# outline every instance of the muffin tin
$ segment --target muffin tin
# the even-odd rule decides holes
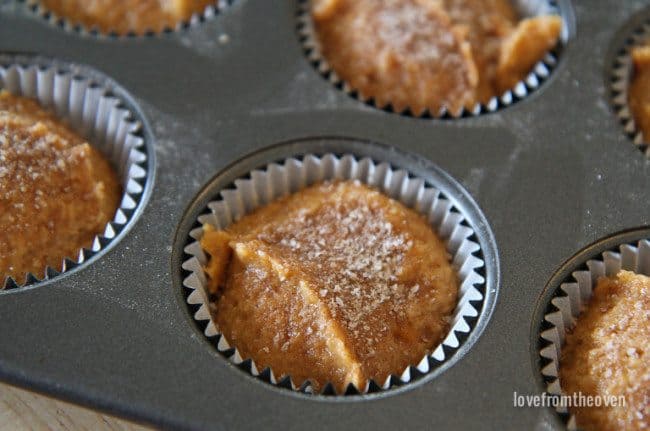
[[[117,211],[111,220],[86,248],[80,249],[75,255],[65,256],[57,266],[43,268],[38,272],[26,274],[24,285],[32,285],[55,277],[89,263],[123,236],[140,213],[149,193],[151,181],[148,174],[154,164],[151,145],[151,133],[148,126],[132,103],[128,93],[102,74],[88,67],[65,64],[55,60],[33,56],[0,54],[0,80],[2,87],[13,94],[36,99],[43,106],[65,121],[80,134],[90,140],[115,168],[122,190]],[[11,277],[0,277],[0,288],[9,289],[22,287]]]
[[[539,89],[514,105],[478,117],[442,120],[411,118],[383,112],[350,97],[322,78],[305,57],[297,29],[298,1],[237,0],[213,19],[160,35],[123,38],[98,37],[45,21],[22,1],[0,1],[0,54],[31,53],[71,64],[85,64],[106,74],[133,96],[133,102],[151,131],[154,164],[149,174],[150,197],[124,237],[90,264],[44,283],[0,292],[0,313],[5,329],[0,332],[0,380],[153,425],[178,429],[351,428],[362,430],[396,428],[485,429],[565,429],[564,421],[550,408],[514,408],[512,393],[534,395],[546,390],[540,371],[539,326],[553,289],[566,277],[551,277],[562,264],[585,245],[617,232],[650,224],[645,205],[650,167],[646,158],[624,132],[610,103],[611,68],[630,18],[650,16],[642,1],[573,0],[557,2],[568,23],[569,39],[553,72]],[[474,200],[488,224],[475,224],[486,262],[485,276],[496,307],[483,311],[479,334],[461,351],[457,361],[427,377],[389,391],[350,397],[330,397],[299,394],[259,381],[226,361],[203,334],[187,306],[182,284],[184,249],[197,207],[215,198],[211,185],[240,162],[249,169],[298,153],[295,141],[353,139],[370,156],[427,176],[440,169],[459,182]]]
[[[539,336],[537,350],[540,357],[540,371],[549,394],[559,396],[563,394],[559,379],[559,361],[565,341],[565,331],[573,326],[580,313],[589,302],[599,278],[604,276],[613,277],[621,270],[631,271],[637,274],[650,275],[650,230],[638,228],[618,233],[590,245],[578,253],[561,268],[549,282],[538,304],[533,329]],[[577,430],[576,417],[568,412],[565,406],[559,406],[555,408],[566,423],[569,430]]]
[[[326,385],[317,395],[349,395],[370,394],[414,384],[421,379],[430,379],[459,360],[480,335],[494,307],[498,285],[495,278],[498,273],[497,251],[487,222],[473,200],[461,186],[430,162],[375,143],[330,137],[298,140],[277,145],[247,157],[225,170],[209,184],[187,213],[179,231],[181,242],[185,236],[185,257],[182,267],[185,272],[182,282],[190,310],[205,335],[222,355],[241,369],[267,383],[308,394],[315,393],[310,382],[294,382],[291,376],[275,375],[272,369],[259,369],[251,358],[241,356],[235,345],[231,345],[210,317],[210,298],[203,266],[207,264],[207,257],[199,243],[203,233],[203,225],[208,224],[217,229],[222,229],[245,214],[278,198],[320,181],[337,180],[352,180],[371,185],[423,215],[428,223],[445,243],[453,268],[457,272],[459,284],[458,303],[449,319],[449,331],[435,350],[384,381],[370,380],[368,387],[348,386],[344,394],[338,394],[332,385]],[[214,199],[206,203],[205,198]]]

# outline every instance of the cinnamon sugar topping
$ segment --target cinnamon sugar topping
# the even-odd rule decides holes
[[[212,257],[206,269],[212,283],[211,290],[219,294],[215,316],[220,329],[237,347],[241,354],[252,357],[258,365],[269,366],[279,375],[289,374],[299,382],[311,378],[316,388],[331,380],[339,390],[350,382],[362,389],[368,379],[385,380],[389,374],[400,373],[409,365],[415,364],[442,339],[449,325],[446,319],[454,309],[458,290],[457,278],[449,263],[444,245],[435,235],[422,216],[378,192],[356,182],[321,183],[272,203],[247,216],[224,231],[217,231],[206,225],[201,245]],[[233,251],[231,262],[225,264],[219,258],[225,240]],[[255,298],[255,306],[247,305],[248,298]],[[265,311],[270,303],[277,304],[272,310]],[[226,280],[221,286],[215,280]]]
[[[627,271],[621,271],[615,277],[599,279],[587,308],[579,317],[575,327],[566,337],[566,343],[562,350],[562,357],[560,369],[560,381],[564,391],[569,394],[578,393],[594,397],[624,397],[626,405],[573,408],[571,412],[576,415],[578,427],[589,431],[621,429],[630,430],[646,430],[650,428],[650,278]]]
[[[471,109],[478,103],[485,103],[511,89],[529,74],[531,70],[558,41],[563,25],[559,16],[540,16],[519,21],[511,0],[312,0],[310,5],[319,52],[339,78],[360,94],[362,99],[373,99],[376,105],[382,108],[390,104],[398,113],[408,108],[416,115],[422,115],[426,110],[435,115],[444,108],[456,116],[462,108]]]
[[[390,222],[386,223],[382,208],[372,208],[365,202],[356,202],[354,208],[347,202],[337,202],[311,215],[301,214],[296,218],[258,234],[258,239],[269,244],[274,244],[293,257],[300,256],[311,270],[316,269],[312,275],[317,275],[324,288],[320,290],[320,296],[326,299],[327,305],[333,317],[339,317],[353,337],[368,339],[371,334],[367,334],[362,323],[371,318],[381,304],[391,303],[390,314],[398,315],[412,288],[397,281],[405,253],[413,244],[404,233],[395,232]],[[377,341],[372,337],[372,343]]]
[[[65,257],[75,257],[81,247],[90,246],[94,236],[102,232],[106,225],[113,217],[118,205],[120,188],[115,174],[109,165],[96,150],[32,101],[0,92],[0,281],[9,275],[21,284],[27,271],[42,276],[46,265],[58,269]]]
[[[132,32],[139,34],[143,34],[148,31],[160,32],[167,28],[173,28],[181,21],[189,20],[193,14],[203,12],[210,4],[216,4],[215,0],[122,0],[118,1],[110,0],[40,0],[44,7],[61,17],[65,18],[76,24],[80,24],[90,28],[96,28],[105,33],[112,32],[119,34],[125,34]]]

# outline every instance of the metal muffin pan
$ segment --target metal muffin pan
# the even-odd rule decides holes
[[[237,0],[219,16],[186,29],[157,36],[113,39],[80,34],[51,25],[19,1],[0,1],[0,53],[33,53],[65,61],[88,65],[106,74],[131,93],[151,128],[156,161],[151,197],[128,233],[91,265],[37,286],[0,292],[0,309],[4,330],[0,332],[0,380],[160,427],[184,429],[326,429],[334,427],[364,430],[389,429],[563,429],[563,422],[552,409],[514,408],[512,394],[538,394],[543,390],[537,360],[536,305],[553,273],[574,253],[595,240],[626,229],[650,224],[650,215],[644,206],[650,169],[648,161],[625,134],[611,109],[608,96],[610,58],[618,51],[615,41],[623,25],[644,6],[644,1],[573,0],[572,35],[549,79],[533,94],[514,105],[491,114],[456,120],[414,119],[380,111],[351,98],[323,79],[305,57],[296,30],[297,1]],[[491,226],[498,251],[497,269],[498,295],[495,308],[480,337],[455,364],[433,377],[394,391],[370,396],[316,398],[292,393],[250,378],[223,359],[197,328],[186,307],[181,285],[182,247],[178,247],[183,221],[206,185],[233,162],[275,143],[333,135],[381,143],[428,160],[460,182],[475,200]]]

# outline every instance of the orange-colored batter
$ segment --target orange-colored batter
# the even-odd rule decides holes
[[[637,126],[642,133],[645,140],[650,139],[650,45],[635,47],[632,51],[632,57],[634,68],[632,80],[629,90],[629,102],[630,108]]]
[[[448,319],[457,304],[458,280],[444,245],[421,215],[379,192],[355,182],[336,182],[316,185],[274,202],[246,216],[223,231],[216,231],[206,224],[201,244],[211,257],[206,268],[210,281],[210,289],[216,299],[215,320],[226,339],[237,347],[244,358],[253,358],[260,369],[271,367],[277,378],[289,374],[298,385],[311,378],[316,391],[329,381],[341,392],[350,382],[363,390],[369,378],[382,383],[392,373],[400,374],[407,366],[416,364],[442,341],[449,329]]]
[[[8,275],[21,284],[27,271],[42,277],[47,266],[60,270],[64,257],[76,258],[81,248],[90,246],[95,235],[102,233],[115,214],[121,193],[117,177],[110,165],[96,150],[32,100],[18,97],[0,91],[0,284]]]
[[[616,277],[599,279],[587,309],[581,314],[573,331],[568,334],[562,352],[560,371],[560,381],[564,392],[570,395],[579,392],[586,396],[624,396],[625,405],[614,407],[610,406],[573,408],[571,412],[575,414],[579,428],[586,431],[601,431],[622,430],[637,431],[650,429],[650,278],[622,270]]]
[[[455,114],[463,107],[471,109],[478,102],[484,103],[510,89],[519,81],[525,78],[535,64],[557,43],[562,27],[562,19],[556,16],[542,16],[519,21],[509,0],[313,0],[311,11],[323,56],[337,75],[365,98],[373,98],[378,106],[390,104],[399,112],[409,107],[413,113],[420,114],[427,110],[437,114],[443,106]]]
[[[114,32],[118,34],[125,34],[131,32],[138,34],[142,34],[148,31],[160,32],[167,28],[173,28],[180,22],[188,20],[194,13],[202,13],[208,5],[215,4],[216,0],[40,0],[47,10],[54,12],[58,16],[66,19],[75,24],[80,24],[88,28],[95,28],[104,33]]]

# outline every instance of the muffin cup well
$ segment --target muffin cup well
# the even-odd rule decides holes
[[[568,37],[566,18],[558,46],[545,54],[543,59],[536,64],[526,78],[501,95],[492,97],[487,103],[478,103],[470,107],[463,107],[460,111],[454,112],[444,107],[437,112],[426,111],[419,115],[414,114],[412,110],[408,108],[402,111],[398,111],[390,104],[379,106],[372,95],[363,95],[348,83],[340,78],[331,67],[322,52],[310,11],[310,0],[299,0],[297,29],[304,53],[309,61],[324,78],[347,95],[375,108],[391,113],[421,118],[454,119],[468,117],[475,117],[483,114],[492,113],[509,106],[523,99],[540,87],[549,76],[557,65],[562,45]],[[516,9],[523,18],[542,15],[561,15],[561,11],[553,0],[514,0]]]
[[[541,343],[539,353],[541,360],[541,373],[544,378],[547,393],[556,396],[566,395],[562,390],[559,375],[561,352],[564,345],[566,332],[574,327],[581,312],[587,307],[598,281],[599,277],[612,277],[622,270],[630,271],[650,277],[650,241],[644,239],[634,243],[626,243],[612,248],[585,262],[583,268],[572,272],[565,281],[560,284],[550,301],[544,315],[544,323],[540,329],[539,338]],[[566,422],[569,430],[577,430],[575,417],[569,413],[565,407],[559,404],[556,410]]]
[[[314,393],[310,382],[294,382],[290,376],[278,376],[270,369],[261,370],[252,359],[242,357],[238,351],[220,332],[212,317],[210,296],[207,292],[207,280],[203,268],[208,259],[199,242],[203,232],[202,226],[207,223],[218,229],[223,229],[246,214],[278,198],[295,192],[309,185],[328,180],[356,180],[377,188],[388,196],[399,201],[425,215],[433,228],[446,244],[453,268],[459,273],[459,301],[450,320],[450,330],[440,345],[436,346],[432,353],[423,357],[419,362],[408,367],[399,375],[393,375],[383,382],[371,382],[364,388],[349,387],[345,394],[357,394],[375,392],[408,383],[438,367],[463,343],[458,338],[463,338],[475,328],[474,321],[483,307],[485,278],[478,272],[485,262],[479,257],[480,245],[473,240],[474,230],[465,223],[465,218],[439,190],[426,184],[425,180],[410,176],[406,170],[395,170],[387,163],[377,163],[368,157],[359,159],[350,153],[340,156],[329,153],[322,156],[309,154],[300,159],[290,158],[278,163],[272,163],[259,170],[253,170],[248,176],[235,180],[232,187],[221,191],[219,199],[208,203],[207,212],[198,217],[197,227],[190,232],[190,244],[184,248],[187,258],[181,267],[190,274],[183,280],[183,286],[189,290],[187,301],[195,310],[194,319],[208,323],[203,334],[215,342],[217,349],[233,363],[253,375],[269,383],[305,393]],[[327,395],[337,395],[332,385],[328,383],[320,393]]]
[[[84,36],[88,35],[115,38],[129,37],[127,38],[149,37],[165,33],[172,33],[197,26],[213,18],[229,6],[234,0],[214,0],[214,4],[207,6],[202,12],[194,13],[188,20],[180,21],[173,27],[166,27],[161,32],[147,31],[141,34],[133,32],[122,34],[111,32],[105,33],[96,28],[91,28],[87,27],[82,24],[71,21],[65,17],[59,16],[45,7],[39,0],[20,0],[26,3],[29,9],[35,14],[48,22],[55,27]]]
[[[112,221],[106,225],[104,232],[93,239],[90,248],[80,249],[78,255],[65,257],[58,268],[47,267],[39,274],[26,274],[25,283],[20,285],[10,277],[0,278],[0,290],[20,287],[55,277],[84,263],[114,242],[119,235],[134,218],[137,209],[143,199],[148,176],[149,156],[142,130],[142,123],[120,98],[113,93],[115,88],[112,83],[91,76],[96,74],[81,66],[68,66],[46,59],[21,56],[0,56],[0,87],[15,95],[34,99],[43,107],[50,110],[64,122],[68,124],[108,159],[118,175],[123,191],[119,206]]]
[[[609,79],[611,103],[615,114],[618,120],[623,127],[624,132],[640,150],[650,157],[650,149],[647,141],[650,137],[644,137],[642,132],[637,126],[631,109],[629,105],[629,89],[633,76],[634,68],[631,53],[634,48],[646,43],[650,43],[650,11],[646,13],[647,18],[639,24],[626,24],[625,28],[626,34],[622,43],[613,59],[611,66]]]

